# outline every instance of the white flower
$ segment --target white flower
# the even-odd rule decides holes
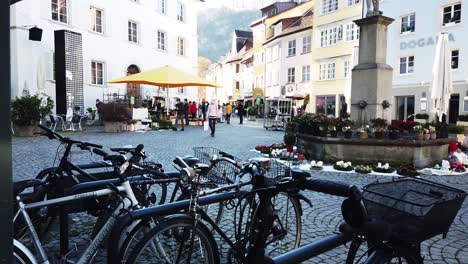
[[[352,166],[352,163],[351,162],[347,162],[348,166]]]
[[[311,163],[311,166],[316,166],[316,161],[314,159]]]
[[[387,162],[383,167],[383,169],[388,170],[389,169],[389,165]]]
[[[348,163],[344,163],[343,166],[345,168],[349,167],[348,166]]]
[[[377,168],[382,168],[382,164],[379,162],[377,166]]]
[[[321,161],[320,161],[316,163],[317,168],[318,167],[322,167],[323,166],[323,162]]]
[[[296,155],[294,155],[294,158],[297,159],[299,157]]]

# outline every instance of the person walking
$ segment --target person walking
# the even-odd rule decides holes
[[[197,118],[197,104],[194,102],[193,102],[190,107],[190,112],[193,119]]]
[[[215,135],[215,127],[217,120],[219,116],[219,112],[218,105],[215,99],[212,99],[212,100],[208,107],[208,112],[207,110],[208,116],[209,126],[211,130],[211,136],[214,137]]]
[[[184,99],[184,105],[183,103],[184,109],[184,113],[185,125],[189,126],[189,104],[187,100],[188,99]]]
[[[244,112],[245,112],[243,103],[240,100],[237,107],[238,112],[239,120],[240,118],[240,122],[241,126],[243,124],[243,120]]]
[[[207,113],[208,104],[205,100],[204,98],[202,101],[201,108],[200,106],[203,118],[203,121],[206,121],[206,117]]]
[[[230,103],[227,103],[226,108],[226,120],[227,124],[230,124],[230,119],[232,112],[232,107]]]
[[[176,118],[175,123],[173,127],[174,132],[175,131],[179,130],[177,129],[178,121],[180,120],[182,128],[181,127],[181,131],[184,131],[184,105],[179,98],[177,98],[175,108],[176,106]]]

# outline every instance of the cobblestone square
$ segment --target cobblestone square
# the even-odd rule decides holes
[[[128,145],[144,144],[146,152],[151,160],[162,163],[167,170],[172,170],[171,160],[177,155],[181,156],[193,153],[191,148],[201,146],[216,147],[243,159],[258,155],[251,151],[257,144],[269,144],[282,141],[283,133],[275,131],[268,131],[258,126],[247,124],[241,127],[235,120],[232,125],[221,124],[217,126],[216,136],[212,138],[208,132],[199,127],[188,127],[182,133],[168,130],[140,133],[136,132],[115,134],[96,133],[86,132],[65,135],[81,140],[104,145],[107,148]],[[468,263],[468,205],[466,201],[455,220],[446,239],[439,236],[423,243],[423,254],[426,263]],[[40,171],[44,168],[52,166],[55,158],[58,142],[49,140],[43,136],[33,138],[13,138],[13,154],[14,180],[32,179]],[[317,193],[303,192],[314,203],[312,208],[303,203],[304,211],[302,237],[302,244],[308,243],[335,232],[340,221],[340,206],[342,199]],[[361,187],[373,181],[386,178],[384,176],[367,175],[344,173],[320,172],[313,172],[313,177],[349,182]],[[80,214],[70,217],[73,223],[71,232],[72,238],[71,245],[76,243],[79,247],[87,243],[88,233],[92,227],[93,218]],[[342,263],[346,256],[346,248],[342,247],[322,255],[307,263]],[[428,179],[453,186],[468,191],[468,177],[464,175],[447,177],[428,177]],[[76,151],[72,156],[72,160],[77,163],[82,163],[93,160],[100,160],[97,156],[81,151]],[[52,256],[58,252],[58,236],[47,240],[49,252]],[[223,222],[229,223],[229,219],[225,218]]]

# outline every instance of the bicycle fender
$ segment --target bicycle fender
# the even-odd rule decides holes
[[[300,202],[301,201],[303,201],[311,207],[313,207],[313,205],[311,201],[301,193],[299,192],[295,193],[288,194],[289,196],[298,200],[299,200],[299,202],[298,202],[301,212],[301,216],[303,211],[302,208],[302,204]]]

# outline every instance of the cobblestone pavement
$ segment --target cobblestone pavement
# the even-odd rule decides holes
[[[259,126],[251,125],[246,126],[219,124],[217,128],[216,137],[210,137],[209,132],[205,132],[200,128],[187,127],[185,132],[163,131],[140,133],[136,132],[116,134],[94,133],[78,133],[66,135],[77,139],[101,144],[107,147],[115,147],[127,145],[145,144],[145,149],[150,159],[162,163],[164,167],[170,169],[172,159],[177,155],[192,154],[192,147],[203,146],[210,146],[222,149],[234,155],[245,159],[256,155],[251,149],[258,144],[269,144],[282,141],[283,133],[263,130]],[[468,263],[468,203],[465,202],[455,220],[446,239],[439,236],[423,243],[422,250],[426,263]],[[13,139],[13,170],[15,180],[34,178],[41,169],[52,166],[58,144],[43,137]],[[314,203],[312,208],[303,203],[304,211],[302,237],[302,244],[311,242],[335,232],[340,222],[340,204],[343,199],[316,193],[304,193]],[[78,214],[71,217],[71,244],[79,248],[85,246],[95,218],[82,214]],[[352,173],[317,172],[314,177],[351,182],[360,187],[375,180],[383,179],[384,176],[361,175]],[[315,258],[307,263],[342,263],[346,255],[346,247],[341,247]],[[451,185],[468,191],[468,176],[454,176],[450,177],[427,177],[431,180]],[[72,160],[77,163],[100,159],[87,153],[78,151],[73,153]],[[53,234],[46,241],[48,250],[55,249],[52,253],[58,252],[57,234]],[[223,219],[223,228],[229,226],[229,215],[233,215],[228,212]],[[222,244],[223,252],[227,244]],[[104,262],[103,258],[99,258],[100,262]]]

